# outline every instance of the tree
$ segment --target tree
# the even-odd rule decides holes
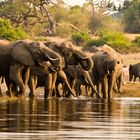
[[[132,4],[126,7],[128,8],[125,7],[124,14],[124,18],[125,30],[126,32],[135,33],[140,33],[140,0],[134,0],[130,3]]]
[[[51,0],[16,0],[5,0],[0,2],[0,17],[3,18],[10,19],[11,22],[13,26],[22,26],[26,27],[35,25],[37,23],[49,23],[49,28],[50,32],[54,35],[56,31],[56,23],[51,14],[48,10],[48,6],[51,5],[52,5],[55,3]],[[56,0],[56,2],[63,2],[60,0]]]
[[[86,5],[90,6],[93,14],[95,14],[96,10],[97,11],[101,13],[103,13],[108,10],[113,9],[114,5],[112,1],[110,0],[86,0],[85,6]]]

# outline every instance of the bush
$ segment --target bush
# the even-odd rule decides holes
[[[92,47],[93,46],[100,46],[105,44],[105,41],[101,39],[93,39],[89,40],[86,44],[86,46]]]
[[[77,33],[73,33],[72,36],[72,40],[74,44],[78,45],[82,45],[89,41],[91,39],[88,34],[81,32],[75,32]]]
[[[116,50],[122,50],[120,49],[124,50],[128,50],[128,47],[132,46],[131,45],[131,41],[125,38],[125,37],[122,33],[118,32],[102,31],[101,33],[100,31],[99,39],[90,39],[86,44],[84,49],[87,50],[91,50],[89,49],[93,46],[100,46],[106,44],[115,49]]]
[[[137,36],[132,42],[134,45],[139,46],[140,46],[140,36]]]
[[[24,30],[23,30],[20,28],[13,28],[11,25],[10,21],[8,20],[0,19],[0,38],[4,39],[11,40],[23,39],[23,38],[27,37],[27,35]]]
[[[101,40],[105,40],[103,41],[108,45],[112,47],[116,47],[120,48],[125,47],[130,47],[131,43],[130,40],[126,39],[124,35],[122,34],[124,33],[117,32],[103,31],[102,33],[101,31],[100,38]]]

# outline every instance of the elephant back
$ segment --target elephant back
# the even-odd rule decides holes
[[[10,55],[11,51],[11,47],[12,43],[10,41],[6,40],[0,40],[0,55]]]
[[[22,40],[20,41],[15,41],[17,42],[13,43],[12,47],[12,51],[11,54],[14,59],[21,63],[25,65],[32,66],[36,65],[35,64],[33,57],[29,49],[28,48],[30,47],[28,46],[33,47],[31,46],[30,45],[32,41],[26,40]]]

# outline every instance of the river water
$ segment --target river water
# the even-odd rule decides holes
[[[93,139],[102,140],[140,140],[140,98],[130,98],[124,97],[126,98],[116,98],[109,100],[89,99],[85,98],[79,99],[57,99],[53,98],[45,101],[42,99],[9,99],[4,99],[0,100],[0,139],[3,140],[89,140]]]

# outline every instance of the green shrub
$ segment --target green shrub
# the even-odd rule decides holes
[[[124,33],[117,32],[103,31],[102,31],[100,35],[100,39],[105,41],[105,43],[112,47],[116,47],[114,48],[118,47],[119,48],[126,47],[130,47],[131,43],[130,40],[126,39],[124,35],[122,34]]]
[[[13,28],[11,25],[10,21],[8,20],[0,19],[0,38],[6,39],[9,40],[13,40],[22,39],[26,37],[27,37],[27,35],[24,30],[23,30],[20,28]]]
[[[137,36],[132,42],[134,45],[139,46],[140,46],[140,36]]]
[[[86,44],[86,46],[92,47],[93,46],[100,46],[105,44],[105,41],[101,39],[93,39],[89,40]]]
[[[88,34],[81,32],[76,32],[72,34],[72,40],[74,44],[79,45],[83,45],[84,44],[91,39]]]

